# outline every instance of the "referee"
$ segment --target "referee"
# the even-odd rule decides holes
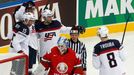
[[[79,56],[81,59],[82,66],[84,75],[86,75],[86,68],[87,70],[86,66],[86,62],[87,54],[85,46],[85,44],[78,39],[80,32],[81,34],[80,30],[82,30],[75,26],[71,28],[73,29],[70,30],[70,36],[69,43],[69,47],[73,49]]]

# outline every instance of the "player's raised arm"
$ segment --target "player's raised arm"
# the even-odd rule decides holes
[[[70,31],[72,27],[67,27],[63,25],[62,26],[60,30],[60,33],[65,33],[69,34]]]
[[[32,12],[32,14],[35,8],[35,6],[34,2],[30,1],[27,2],[22,4],[20,7],[16,8],[15,12],[14,13],[14,17],[16,22],[22,21],[24,19],[22,18],[24,13],[28,12]]]
[[[23,15],[25,11],[25,7],[24,6],[20,6],[20,7],[14,14],[15,21],[18,22],[21,20],[22,20]]]
[[[67,27],[63,25],[62,24],[61,31],[59,32],[64,33],[68,33],[69,35],[70,31],[70,30],[74,29],[79,31],[81,35],[82,34],[85,32],[85,28],[82,26],[77,26]]]

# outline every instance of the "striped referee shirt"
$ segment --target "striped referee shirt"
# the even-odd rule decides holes
[[[83,70],[86,70],[86,61],[87,55],[85,45],[84,43],[78,40],[79,41],[75,42],[71,39],[69,39],[69,47],[73,49],[79,56],[80,54],[82,64]]]

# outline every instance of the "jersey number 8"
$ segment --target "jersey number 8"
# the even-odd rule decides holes
[[[109,61],[109,64],[110,68],[116,67],[117,65],[117,63],[115,59],[114,53],[109,53],[108,52],[107,57]]]

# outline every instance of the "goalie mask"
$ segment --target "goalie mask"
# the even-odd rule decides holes
[[[68,40],[64,37],[60,37],[58,40],[57,45],[58,43],[58,48],[59,50],[62,54],[67,51],[68,45]]]

